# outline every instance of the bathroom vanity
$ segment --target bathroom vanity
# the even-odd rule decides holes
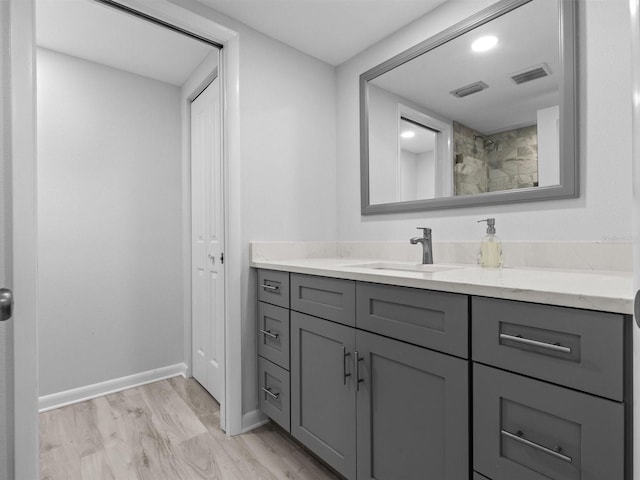
[[[347,479],[407,479],[430,478],[446,480],[631,479],[631,299],[614,295],[627,280],[614,275],[529,269],[484,270],[474,266],[434,266],[430,272],[410,264],[368,264],[346,259],[252,262],[257,269],[259,384],[261,410]]]

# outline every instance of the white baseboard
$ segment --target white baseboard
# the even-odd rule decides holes
[[[172,377],[179,375],[186,377],[187,367],[185,363],[177,364],[143,372],[90,385],[56,393],[39,397],[39,411],[42,412],[77,403],[120,391]]]
[[[249,431],[259,427],[269,422],[269,418],[261,411],[257,409],[243,414],[242,419],[242,429],[241,433],[245,433]]]

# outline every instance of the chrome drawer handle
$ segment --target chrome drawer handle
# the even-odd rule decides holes
[[[343,385],[347,385],[346,384],[347,377],[351,376],[351,374],[346,372],[346,358],[352,354],[348,352],[346,352],[346,347],[343,346],[341,347],[343,359]]]
[[[563,353],[570,354],[572,351],[571,347],[568,347],[561,345],[538,341],[518,336],[501,333],[499,338],[502,340],[507,340],[528,345],[542,348]]]
[[[274,292],[279,290],[279,286],[275,286],[264,284],[263,283],[260,287],[268,291]]]
[[[261,329],[260,332],[261,333],[269,337],[276,339],[279,337],[279,334],[275,334],[270,332],[271,331]]]
[[[272,392],[270,387],[267,388],[261,387],[261,390],[275,399],[278,399],[280,395],[280,393],[274,393]],[[266,397],[265,398],[266,400]]]
[[[542,452],[559,459],[564,461],[568,463],[572,463],[572,458],[561,453],[561,447],[555,447],[555,449],[551,449],[539,444],[526,439],[523,437],[524,435],[522,431],[518,431],[517,434],[514,434],[505,430],[501,430],[501,435],[511,439]]]

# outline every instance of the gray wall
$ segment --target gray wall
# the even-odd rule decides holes
[[[41,396],[89,385],[183,362],[181,206],[181,117],[179,88],[167,84],[44,49],[38,49],[38,105],[39,327],[39,379]]]
[[[475,220],[489,216],[499,217],[500,227],[497,234],[507,241],[630,241],[632,232],[631,151],[631,81],[629,4],[626,0],[579,2],[578,28],[580,49],[578,58],[579,116],[580,198],[522,204],[362,217],[360,213],[359,170],[360,161],[359,152],[358,77],[362,73],[422,40],[447,28],[493,2],[489,0],[450,0],[416,21],[342,64],[337,68],[337,168],[338,220],[338,240],[350,241],[359,240],[407,240],[417,225],[426,224],[434,229],[434,237],[439,241],[479,241],[484,233]]]

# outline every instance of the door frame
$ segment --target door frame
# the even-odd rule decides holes
[[[11,168],[13,247],[13,269],[15,304],[14,314],[15,408],[14,413],[15,425],[21,425],[15,431],[15,478],[39,478],[38,453],[37,313],[36,294],[37,241],[36,180],[37,169],[36,142],[35,0],[8,0],[9,10],[8,18],[2,17],[2,28],[10,28],[10,86],[3,86],[3,93],[11,103],[11,122],[10,129],[11,157],[9,161]],[[223,158],[225,173],[226,235],[226,306],[225,335],[226,385],[225,402],[227,434],[234,435],[242,432],[241,345],[241,287],[241,268],[242,262],[239,104],[239,33],[212,20],[214,12],[204,6],[194,5],[199,13],[166,0],[118,0],[120,4],[223,45],[223,51],[220,59],[223,100]],[[191,352],[185,352],[186,360]]]
[[[227,435],[235,435],[243,432],[242,413],[242,333],[241,322],[231,320],[241,318],[241,283],[242,261],[240,151],[239,112],[239,33],[207,17],[216,13],[204,6],[199,13],[167,0],[116,0],[120,5],[222,45],[219,56],[219,74],[221,81],[222,128],[225,218],[225,396],[221,409],[221,423],[224,417]],[[185,327],[185,347],[187,341],[189,349],[184,351],[184,360],[190,375],[191,367],[191,283],[190,277],[191,255],[190,236],[190,158],[183,156],[182,183],[184,188],[183,207],[183,217],[187,215],[189,230],[183,232],[183,255],[188,261],[183,268],[189,268],[189,274],[183,277],[183,292],[185,299]],[[186,159],[189,163],[185,166]]]
[[[632,168],[633,202],[632,209],[633,241],[633,272],[634,279],[632,293],[636,295],[635,316],[632,339],[633,345],[633,365],[640,365],[640,212],[640,63],[638,59],[640,52],[640,0],[630,0],[629,4],[631,24],[631,53],[632,83],[631,99],[632,103]],[[633,433],[632,437],[633,449],[632,453],[633,459],[632,478],[640,478],[640,368],[633,368],[632,408],[633,426]]]

